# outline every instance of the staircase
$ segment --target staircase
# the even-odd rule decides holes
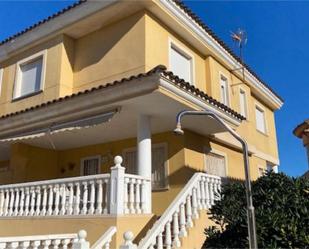
[[[207,217],[206,210],[210,208],[219,196],[221,185],[221,181],[220,177],[204,174],[206,173],[196,173],[193,176],[164,213],[155,223],[153,227],[149,230],[147,234],[140,242],[137,248],[140,249],[157,249],[186,248],[200,248],[205,238],[203,234],[203,231],[206,226]],[[191,237],[194,233],[197,235],[198,239],[194,241],[195,245],[190,244]]]

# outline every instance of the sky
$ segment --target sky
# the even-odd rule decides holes
[[[308,168],[305,150],[300,139],[296,138],[292,133],[295,127],[309,117],[309,81],[308,77],[309,59],[309,30],[308,26],[309,20],[309,1],[273,1],[200,1],[186,1],[187,5],[191,7],[212,30],[233,49],[237,52],[237,47],[231,42],[230,32],[241,28],[247,31],[248,41],[244,51],[246,63],[286,101],[282,108],[276,112],[276,122],[280,161],[280,170],[292,176],[302,175]],[[13,34],[74,2],[74,1],[2,1],[0,3],[0,41]]]

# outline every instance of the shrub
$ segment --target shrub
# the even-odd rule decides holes
[[[283,174],[269,173],[252,183],[253,202],[255,207],[256,226],[259,248],[309,248],[309,180],[302,178],[291,178]],[[218,226],[205,229],[205,233],[207,237],[203,248],[248,248],[248,239],[247,220],[245,190],[245,185],[241,182],[224,184],[221,193],[221,200],[216,201],[214,206],[210,210],[210,217]]]

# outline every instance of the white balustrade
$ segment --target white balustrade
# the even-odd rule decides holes
[[[77,234],[64,234],[42,235],[27,236],[11,237],[0,237],[0,249],[36,249],[40,248],[45,249],[56,249],[61,248],[65,249],[72,248],[78,248],[81,240],[85,240],[87,233],[82,230]],[[88,249],[85,246],[84,249]]]
[[[129,174],[125,174],[125,168],[121,166],[122,158],[118,155],[115,159],[115,166],[111,168],[111,174],[103,174],[87,176],[67,178],[26,183],[0,186],[0,217],[30,217],[35,216],[39,217],[46,216],[92,215],[104,215],[111,214],[115,215],[124,214],[145,214],[151,209],[146,201],[146,196],[152,194],[146,192],[151,183],[150,179],[136,175]]]
[[[207,209],[210,208],[219,197],[221,182],[221,178],[219,177],[201,173],[195,173],[193,176],[164,213],[156,222],[152,228],[148,232],[146,236],[140,242],[137,249],[150,249],[154,248],[161,249],[165,248],[167,249],[176,248],[181,246],[181,242],[180,238],[187,237],[188,229],[194,226],[194,220],[199,219],[199,210]]]
[[[97,241],[90,249],[110,249],[110,245],[112,241],[112,238],[117,231],[116,227],[113,226],[109,228]]]

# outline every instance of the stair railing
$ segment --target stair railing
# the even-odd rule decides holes
[[[181,246],[181,242],[180,238],[187,236],[188,229],[194,226],[194,220],[199,218],[199,210],[207,209],[211,207],[216,199],[220,198],[219,195],[221,188],[221,178],[216,176],[210,175],[203,173],[195,173],[186,185],[180,192],[175,199],[161,217],[156,222],[153,227],[149,230],[147,234],[140,242],[137,249],[169,249],[179,247]]]

